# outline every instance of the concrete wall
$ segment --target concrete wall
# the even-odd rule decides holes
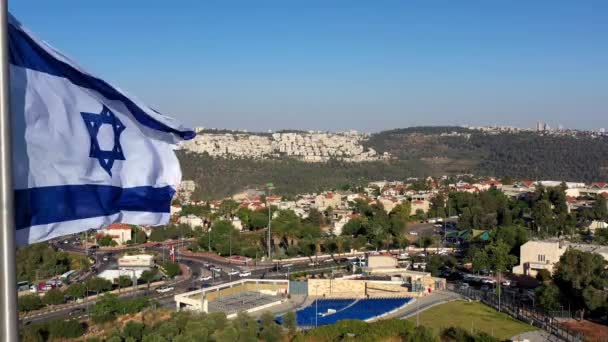
[[[368,267],[370,268],[381,267],[397,267],[398,261],[397,263],[397,258],[393,257],[394,256],[374,255],[370,255],[368,258]]]
[[[338,298],[364,298],[368,296],[373,297],[401,297],[409,295],[408,289],[398,282],[350,279],[308,279],[308,295],[313,297]]]

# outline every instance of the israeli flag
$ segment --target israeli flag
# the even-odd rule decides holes
[[[192,130],[184,128],[172,119],[162,115],[102,80],[85,71],[68,58],[45,43],[35,38],[14,18],[9,18],[10,80],[14,185],[15,189],[16,235],[18,244],[29,244],[94,228],[101,228],[115,222],[146,225],[157,225],[168,223],[171,199],[181,179],[181,170],[173,149],[179,140],[194,138],[195,134]]]

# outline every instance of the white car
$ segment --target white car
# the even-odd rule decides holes
[[[411,235],[417,236],[418,234],[418,232],[412,231],[408,233]]]
[[[248,271],[244,271],[246,272],[241,272],[239,273],[239,277],[247,277],[252,275],[252,273]]]
[[[212,280],[212,276],[208,275],[210,276],[202,276],[198,279],[202,281],[207,281]]]
[[[232,270],[228,272],[227,271],[228,275],[234,276],[235,275],[239,275],[240,272],[238,270],[234,270],[234,269]]]
[[[174,287],[172,286],[162,286],[156,289],[157,294],[158,293],[166,293],[174,290]]]
[[[221,271],[221,268],[216,267],[213,267],[209,269],[214,272],[221,273],[222,269]]]

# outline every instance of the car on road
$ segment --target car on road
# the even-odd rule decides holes
[[[417,236],[418,234],[418,232],[412,231],[410,231],[409,234],[412,235]]]
[[[109,259],[108,255],[104,255],[102,259],[104,261],[108,261]]]
[[[221,268],[215,267],[211,267],[210,270],[214,272],[221,273],[222,269],[221,271]]]
[[[72,317],[77,316],[78,316],[85,313],[86,311],[86,309],[84,308],[76,308],[69,311],[68,316]]]
[[[243,271],[245,272],[240,272],[239,275],[239,277],[247,277],[252,275],[252,273],[248,271]]]
[[[232,276],[239,275],[240,272],[237,270],[232,269],[232,271],[231,269],[228,273],[227,271],[227,274]]]
[[[157,293],[166,293],[174,290],[174,287],[172,286],[160,286],[162,287],[158,287],[156,290]]]
[[[211,263],[205,262],[204,262],[203,265],[203,267],[207,268],[208,270],[211,265],[209,264]]]
[[[504,280],[503,280],[501,284],[506,287],[515,286],[515,282],[508,279]]]
[[[198,279],[201,281],[207,281],[212,280],[212,276],[210,275],[206,276],[202,276]]]
[[[467,283],[463,283],[460,285],[460,289],[465,290],[470,288],[470,285]]]
[[[65,240],[64,239],[63,244],[68,244],[69,242],[69,240]]]

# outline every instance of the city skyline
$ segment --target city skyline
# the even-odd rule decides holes
[[[389,1],[378,3],[324,2],[288,3],[269,1],[254,5],[246,2],[226,3],[185,1],[176,7],[169,4],[134,1],[125,4],[109,1],[103,5],[66,1],[47,3],[26,0],[11,3],[11,12],[38,36],[82,63],[84,67],[109,80],[165,113],[194,126],[260,131],[290,129],[339,131],[349,129],[370,132],[402,127],[426,125],[509,125],[531,129],[540,121],[569,128],[597,130],[604,127],[608,101],[602,92],[608,85],[608,50],[603,42],[608,29],[604,20],[608,5],[602,2],[575,3],[563,1],[505,4],[439,2],[434,4],[419,2],[405,4]]]

